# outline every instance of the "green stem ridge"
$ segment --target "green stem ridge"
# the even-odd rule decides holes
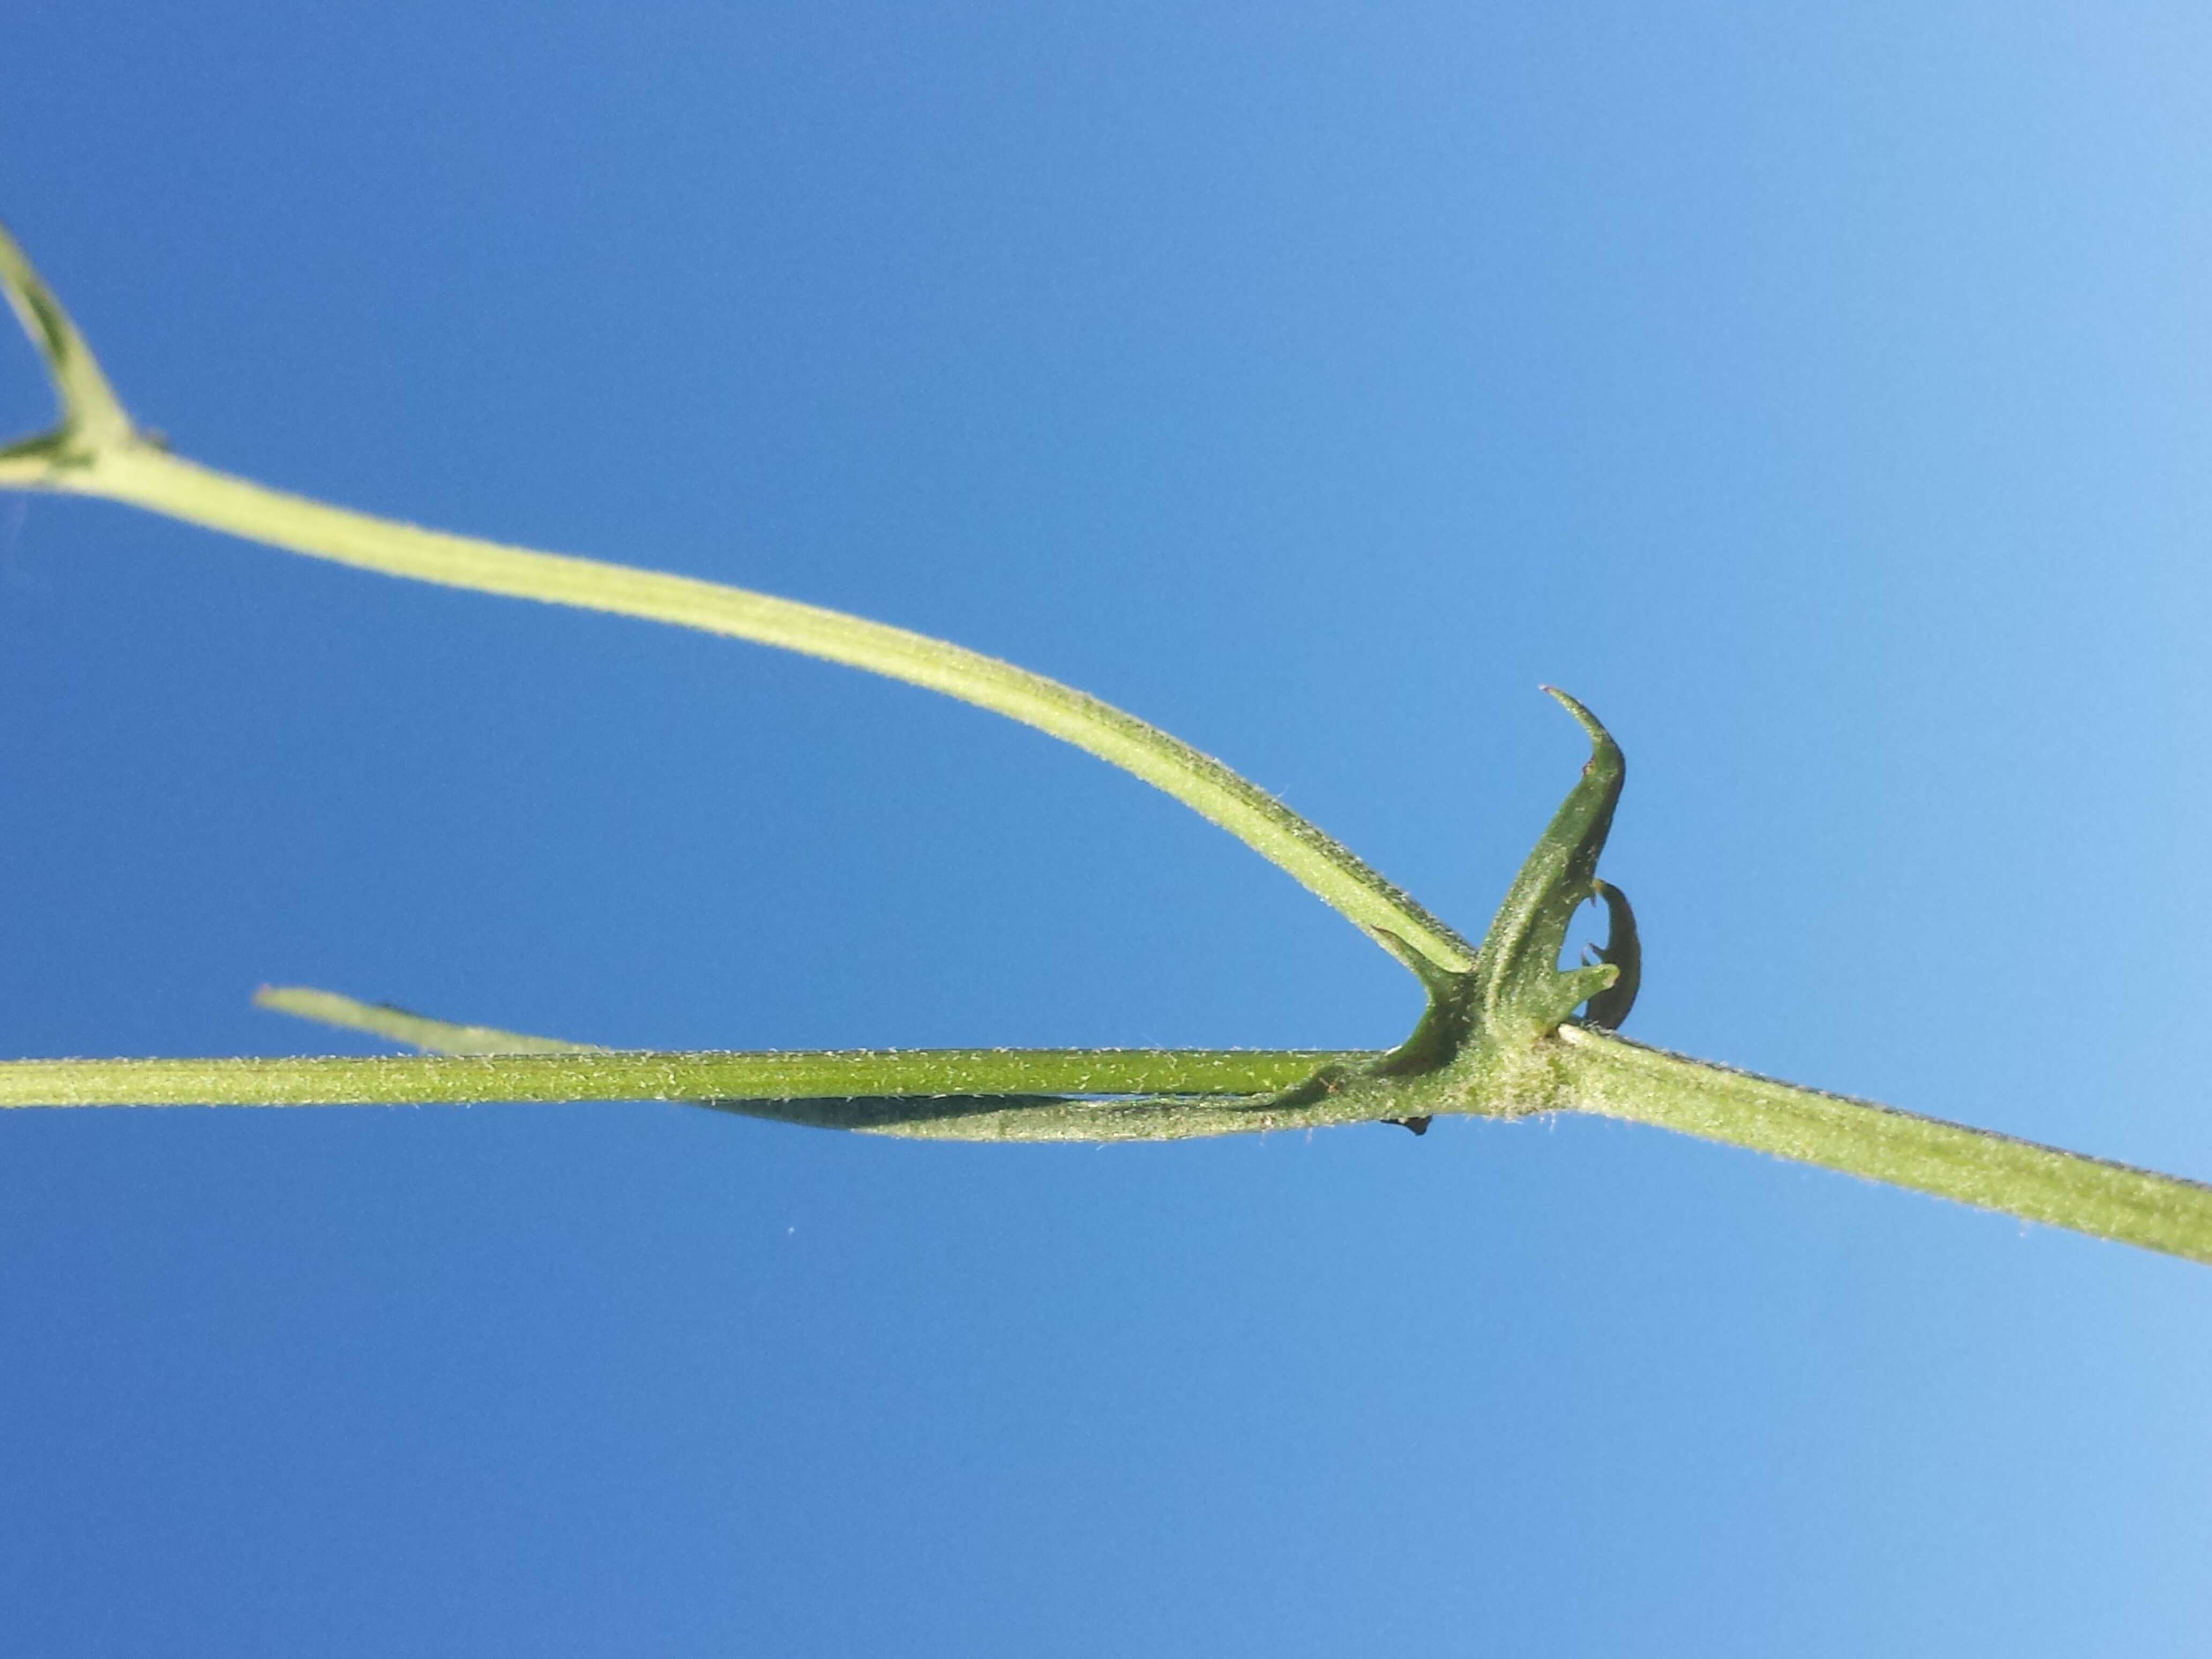
[[[289,495],[179,459],[136,430],[78,331],[5,229],[0,227],[0,284],[47,366],[61,408],[52,430],[0,449],[0,486],[100,497],[356,568],[459,588],[650,620],[788,649],[943,693],[1045,732],[1152,783],[1277,864],[1396,956],[1427,988],[1429,1005],[1408,1040],[1383,1054],[1285,1050],[943,1050],[760,1054],[618,1050],[434,1019],[319,990],[264,988],[260,1006],[434,1051],[400,1058],[0,1060],[0,1106],[385,1103],[670,1100],[818,1127],[929,1139],[1083,1141],[1158,1139],[1389,1120],[1420,1130],[1438,1113],[1512,1117],[1573,1109],[1648,1123],[2200,1261],[2212,1262],[2212,1188],[1692,1060],[1611,1036],[1633,1005],[1641,953],[1627,898],[1595,874],[1626,773],[1620,750],[1589,709],[1553,690],[1590,738],[1591,759],[1522,866],[1478,949],[1322,831],[1218,762],[1138,718],[1073,688],[951,643],[856,617],[704,580],[425,530]],[[1564,971],[1557,964],[1574,913],[1591,900],[1607,907],[1609,938],[1594,962]]]

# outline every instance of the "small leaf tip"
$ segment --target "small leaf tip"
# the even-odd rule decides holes
[[[1609,756],[1617,762],[1620,757],[1618,746],[1607,729],[1589,708],[1571,695],[1555,686],[1546,684],[1540,688],[1567,710],[1589,736],[1597,754]]]

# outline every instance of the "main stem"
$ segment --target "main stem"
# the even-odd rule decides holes
[[[0,1106],[425,1104],[644,1099],[690,1102],[751,1115],[828,1127],[933,1139],[1084,1142],[1180,1139],[1373,1120],[1373,1109],[1326,1100],[1279,1110],[1261,1103],[1327,1064],[1367,1057],[1326,1051],[982,1049],[770,1053],[606,1051],[358,1058],[21,1060],[0,1062]]]
[[[1565,1026],[1554,1037],[1561,1106],[1658,1127],[2203,1262],[2212,1263],[2212,1187],[1711,1064],[1580,1027]]]
[[[656,1099],[687,1102],[787,1122],[915,1138],[1042,1142],[1162,1140],[1376,1121],[1389,1105],[1328,1098],[1284,1109],[1255,1103],[1326,1066],[1373,1059],[1373,1055],[1297,1050],[862,1050],[791,1054],[617,1051],[356,1058],[46,1060],[0,1061],[0,1106],[196,1104],[275,1106]],[[1465,1103],[1462,1108],[1517,1116],[1577,1110],[1647,1124],[2202,1262],[2212,1263],[2212,1187],[1723,1067],[1570,1024],[1541,1043],[1550,1091],[1511,1103]]]

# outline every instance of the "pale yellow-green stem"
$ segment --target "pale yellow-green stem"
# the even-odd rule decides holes
[[[356,568],[471,591],[659,622],[793,651],[914,684],[1004,715],[1082,749],[1156,787],[1252,847],[1365,930],[1389,933],[1444,966],[1471,964],[1474,946],[1333,838],[1211,757],[1111,704],[1040,675],[944,641],[844,613],[695,578],[427,530],[319,503],[203,466],[137,439],[106,442],[80,460],[17,482],[29,487],[106,499]]]

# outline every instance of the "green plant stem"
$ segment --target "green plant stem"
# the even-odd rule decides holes
[[[320,503],[200,465],[136,440],[104,446],[82,464],[47,474],[42,487],[131,504],[163,515],[356,568],[457,588],[664,623],[792,651],[914,684],[1004,715],[1079,748],[1152,784],[1237,836],[1363,928],[1385,930],[1447,967],[1471,964],[1475,947],[1333,838],[1211,757],[1113,705],[1043,676],[939,639],[827,609],[693,578],[422,529]]]
[[[1407,945],[1447,969],[1471,966],[1475,947],[1339,842],[1211,756],[1110,704],[1056,681],[947,641],[830,610],[696,579],[433,531],[328,505],[189,462],[139,435],[84,340],[11,234],[0,226],[0,286],[46,362],[61,404],[61,422],[51,434],[0,450],[0,487],[49,489],[108,499],[288,550],[374,572],[468,590],[655,621],[790,650],[905,682],[990,710],[1061,739],[1146,781],[1239,838],[1401,957]]]
[[[1391,1109],[1370,1096],[1279,1106],[1264,1099],[1327,1065],[1372,1060],[1373,1054],[1250,1050],[913,1050],[774,1054],[619,1051],[361,1058],[0,1061],[0,1106],[410,1104],[645,1099],[688,1102],[786,1122],[917,1138],[1038,1142],[1158,1140],[1377,1121]],[[1459,1102],[1459,1109],[1513,1116],[1575,1110],[1647,1124],[2199,1261],[2212,1262],[2212,1187],[1708,1064],[1581,1027],[1565,1026],[1542,1046],[1550,1088],[1511,1103]]]
[[[0,1107],[209,1104],[274,1105],[470,1103],[573,1100],[695,1100],[771,1097],[1013,1095],[1256,1095],[1287,1086],[1340,1054],[1334,1051],[1135,1049],[973,1049],[778,1052],[607,1050],[551,1053],[362,1057],[0,1060]]]
[[[662,1100],[719,1104],[751,1115],[842,1127],[975,1139],[1097,1139],[1173,1138],[1352,1120],[1325,1110],[1273,1115],[1236,1103],[1287,1087],[1329,1061],[1358,1057],[1322,1051],[1111,1049],[1041,1050],[977,1049],[761,1053],[620,1051],[383,1057],[70,1060],[0,1061],[0,1107],[209,1104],[269,1106]],[[1065,1097],[1146,1097],[1124,1100],[1061,1099]]]
[[[1560,1105],[1672,1130],[1932,1194],[1968,1205],[2212,1264],[2212,1187],[1720,1066],[1586,1029],[1567,1025],[1556,1034]]]
[[[317,991],[264,992],[265,1006],[456,1053],[395,1058],[0,1061],[0,1105],[392,1103],[664,1099],[862,1132],[966,1139],[1144,1140],[1460,1113],[1510,1117],[1572,1109],[1649,1123],[2201,1261],[2212,1262],[2212,1188],[1698,1062],[1560,1020],[1581,1003],[1597,1024],[1617,1022],[1632,1001],[1638,951],[1626,901],[1595,875],[1620,780],[1620,752],[1588,711],[1563,697],[1593,737],[1593,762],[1523,869],[1480,951],[1327,835],[1210,757],[1095,697],[999,660],[902,629],[703,580],[424,530],[295,496],[177,458],[137,432],[75,327],[12,240],[0,228],[0,283],[46,362],[63,408],[53,431],[0,449],[0,485],[101,497],[353,568],[460,588],[653,620],[789,649],[945,693],[1060,738],[1159,787],[1279,865],[1398,956],[1430,991],[1430,1008],[1411,1040],[1387,1054],[1239,1050],[987,1050],[761,1054],[602,1051],[489,1028],[455,1025]],[[1613,932],[1600,967],[1560,973],[1555,959],[1571,909],[1593,895],[1607,900]]]

